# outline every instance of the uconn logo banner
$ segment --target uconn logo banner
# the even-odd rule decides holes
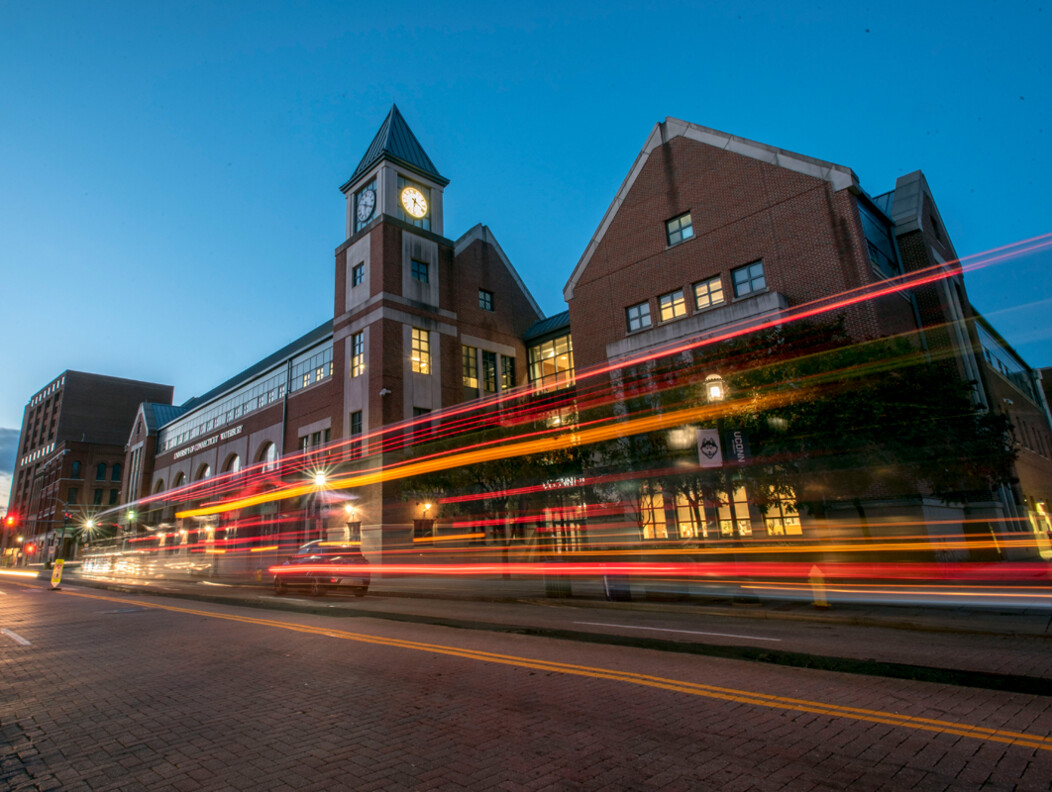
[[[743,431],[739,429],[732,429],[726,430],[722,439],[717,429],[697,429],[697,444],[700,468],[717,468],[722,467],[725,461],[734,463],[739,466],[746,464],[750,456],[748,444]]]

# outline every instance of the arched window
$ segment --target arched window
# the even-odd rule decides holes
[[[211,468],[207,463],[200,466],[197,473],[196,480],[200,480],[205,479],[211,476]]]
[[[107,465],[103,462],[104,463],[98,463],[97,467],[96,480],[104,480],[106,475],[106,469]]]
[[[111,480],[116,482],[121,480],[122,465],[119,462],[112,465]]]
[[[232,454],[227,460],[224,467],[224,472],[235,473],[241,469],[241,462],[240,457],[236,454]]]
[[[183,472],[179,472],[176,477],[173,483],[173,488],[181,487],[185,482],[185,476]]]
[[[276,469],[278,456],[276,444],[267,442],[261,451],[258,460],[264,463],[263,471],[268,471]]]
[[[159,478],[156,482],[154,486],[154,493],[161,493],[164,489],[164,482],[163,478]]]

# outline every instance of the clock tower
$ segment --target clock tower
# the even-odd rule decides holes
[[[341,188],[347,200],[347,238],[354,237],[384,214],[439,236],[443,236],[442,193],[449,180],[441,176],[394,104],[351,177]]]

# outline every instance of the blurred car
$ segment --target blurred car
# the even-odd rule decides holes
[[[281,595],[294,588],[306,588],[313,596],[319,596],[342,587],[349,588],[355,596],[365,596],[371,579],[366,558],[362,554],[358,545],[321,541],[314,541],[304,545],[281,565],[270,568],[274,575],[274,589],[276,594]]]

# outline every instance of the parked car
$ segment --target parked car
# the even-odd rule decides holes
[[[313,596],[322,596],[328,591],[347,586],[355,596],[365,596],[371,580],[367,561],[357,545],[336,542],[314,541],[300,547],[298,551],[279,566],[273,567],[275,593],[281,595],[294,588],[306,588]]]

